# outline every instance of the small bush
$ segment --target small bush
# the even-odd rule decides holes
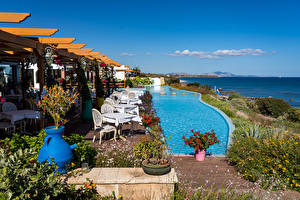
[[[133,84],[131,80],[129,79],[128,78],[125,82],[125,87],[131,87],[129,88],[133,87]]]
[[[97,149],[96,149],[91,146],[90,146],[89,142],[84,139],[84,136],[82,136],[78,134],[72,134],[72,135],[63,137],[66,141],[68,143],[71,145],[73,144],[77,144],[77,146],[73,151],[73,157],[71,162],[73,163],[72,169],[73,168],[79,168],[83,162],[87,162],[89,165],[89,167],[94,167],[96,163],[96,157],[98,153]]]
[[[288,103],[281,99],[269,98],[261,98],[256,101],[256,105],[257,105],[260,112],[265,115],[271,116],[276,118],[284,114],[285,113],[287,113],[291,106]]]
[[[165,83],[166,85],[179,84],[180,83],[180,79],[173,77],[169,78],[165,78]]]
[[[240,98],[244,98],[238,93],[234,92],[230,92],[229,98],[228,99],[230,100]]]
[[[149,115],[153,115],[154,113],[154,111],[152,99],[152,94],[148,91],[146,91],[143,95],[139,97],[142,102],[142,103],[139,108],[140,109],[142,113]]]
[[[149,77],[141,77],[137,76],[137,77],[131,79],[132,84],[135,85],[149,85],[153,84],[153,82],[151,78]]]
[[[300,122],[300,109],[298,108],[292,108],[288,110],[288,119],[293,122]]]
[[[230,101],[230,102],[232,106],[240,110],[242,110],[247,109],[247,105],[246,101],[242,98],[235,98]]]
[[[195,87],[199,88],[200,87],[200,83],[196,82],[191,82],[193,83],[188,83],[187,86],[190,87]]]

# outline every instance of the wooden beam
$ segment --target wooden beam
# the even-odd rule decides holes
[[[89,55],[93,56],[98,55],[99,55],[100,52],[90,52]]]
[[[68,50],[69,52],[78,53],[88,53],[94,50],[95,49],[79,49],[69,48]]]
[[[33,49],[31,48],[25,48],[24,46],[12,43],[4,42],[0,42],[1,45],[4,45],[8,47],[13,50],[19,50],[27,52],[33,52]]]
[[[29,13],[16,13],[4,12],[0,12],[0,22],[17,23],[19,23],[23,21],[28,17],[32,15]]]
[[[71,43],[76,39],[74,38],[45,38],[39,37],[38,40],[40,43],[47,44],[67,44]]]
[[[9,33],[4,31],[0,30],[0,41],[13,43],[16,44],[29,48],[37,48],[37,45],[39,43],[31,39],[26,38]]]
[[[74,49],[80,49],[84,47],[85,46],[87,45],[85,44],[57,44],[59,45],[55,48],[62,49],[71,49],[69,48]]]
[[[78,59],[79,58],[76,54],[68,52],[69,51],[63,50],[59,50],[58,52],[57,50],[57,54],[60,56],[62,56],[72,59]]]
[[[59,30],[57,29],[36,28],[9,28],[3,27],[5,28],[0,28],[0,30],[13,34],[18,35],[23,35],[40,36],[50,36],[57,32]]]

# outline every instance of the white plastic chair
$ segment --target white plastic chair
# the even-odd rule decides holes
[[[102,105],[101,108],[101,112],[102,114],[107,113],[113,113],[114,111],[114,107],[111,105],[106,103]]]
[[[114,103],[113,99],[109,98],[107,98],[104,100],[104,104],[108,104],[112,106],[116,105],[115,104],[115,101]]]
[[[113,138],[116,142],[116,137],[117,131],[116,127],[113,126],[108,124],[103,124],[103,121],[101,113],[97,110],[96,109],[92,109],[92,113],[94,125],[94,133],[93,142],[95,141],[97,132],[99,131],[99,138],[100,136],[99,144],[101,144],[102,140],[102,138],[105,133],[114,132],[114,138]]]
[[[129,92],[128,97],[130,99],[135,99],[136,98],[136,94],[133,92]]]
[[[16,111],[17,109],[16,105],[10,102],[5,102],[4,104],[3,102],[2,109],[3,112]]]

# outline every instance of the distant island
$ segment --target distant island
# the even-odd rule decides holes
[[[233,74],[229,72],[225,72],[217,71],[216,72],[201,74],[197,75],[193,74],[179,73],[175,73],[169,74],[177,77],[179,78],[182,77],[206,77],[211,78],[228,77],[258,77],[260,76],[250,75],[239,75]]]

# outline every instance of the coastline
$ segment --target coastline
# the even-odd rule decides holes
[[[299,90],[300,86],[300,77],[286,77],[282,78],[276,77],[221,77],[217,79],[213,78],[191,77],[183,77],[178,79],[181,80],[188,81],[184,83],[198,82],[202,85],[209,85],[213,88],[221,88],[224,94],[229,94],[232,92],[238,93],[249,100],[255,100],[255,99],[271,97],[273,98],[282,99],[287,102],[293,107],[300,108],[300,94]]]

